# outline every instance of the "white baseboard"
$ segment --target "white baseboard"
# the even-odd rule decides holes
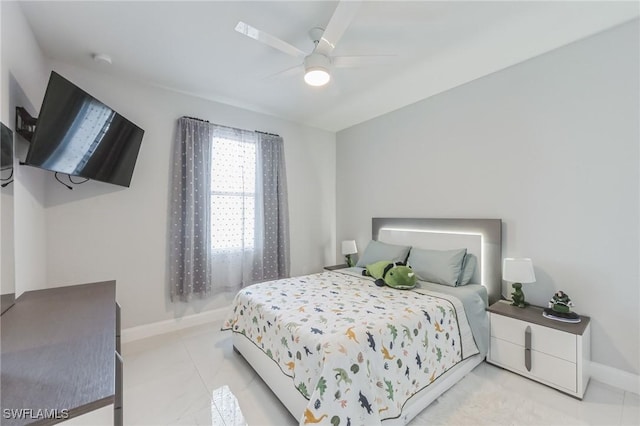
[[[602,364],[594,362],[590,362],[590,368],[591,378],[598,381],[636,394],[640,394],[640,376],[638,375],[621,370]]]
[[[126,343],[137,340],[175,331],[223,319],[228,312],[229,308],[224,307],[178,318],[166,320],[134,327],[126,328],[121,331],[121,343]]]

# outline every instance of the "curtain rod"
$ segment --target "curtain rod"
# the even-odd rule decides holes
[[[188,116],[184,116],[181,118],[185,118],[194,120],[202,122],[211,123],[207,120],[201,119],[194,117]]]
[[[194,117],[188,116],[183,116],[183,118],[191,119],[194,120],[207,123],[212,123],[210,121]],[[273,133],[265,132],[257,130],[254,130],[254,132],[264,134],[273,136],[278,137],[280,137],[280,135]],[[228,127],[230,126],[226,126],[218,125],[224,127]]]
[[[255,130],[253,130],[257,133],[259,133],[273,136],[278,137],[280,137],[280,135],[272,133],[266,132]]]

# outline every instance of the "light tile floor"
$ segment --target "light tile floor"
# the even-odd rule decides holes
[[[124,367],[124,425],[140,425],[296,425],[296,421],[241,356],[233,352],[229,332],[219,332],[221,323],[212,323],[129,343],[123,345]],[[590,383],[583,401],[579,401],[552,389],[490,365],[483,363],[416,417],[410,425],[640,425],[640,396],[594,381]]]

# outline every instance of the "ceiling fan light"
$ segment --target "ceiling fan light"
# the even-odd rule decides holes
[[[330,75],[327,69],[320,67],[313,68],[307,68],[305,74],[304,79],[307,84],[313,86],[322,86],[326,84],[330,81]]]
[[[331,80],[329,69],[331,63],[329,58],[325,55],[314,52],[307,56],[304,61],[305,69],[305,74],[304,79],[307,84],[313,86],[322,86],[326,84]]]

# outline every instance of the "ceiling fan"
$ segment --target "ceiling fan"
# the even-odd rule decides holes
[[[274,36],[241,21],[236,25],[235,30],[240,33],[290,55],[297,58],[303,59],[303,63],[278,74],[296,73],[304,69],[304,81],[311,86],[322,86],[328,83],[331,78],[330,71],[332,67],[355,67],[369,65],[387,64],[394,55],[341,56],[331,56],[332,52],[352,21],[360,5],[360,0],[350,0],[339,2],[326,28],[315,27],[309,30],[309,35],[315,46],[311,53],[307,53],[288,43]]]

